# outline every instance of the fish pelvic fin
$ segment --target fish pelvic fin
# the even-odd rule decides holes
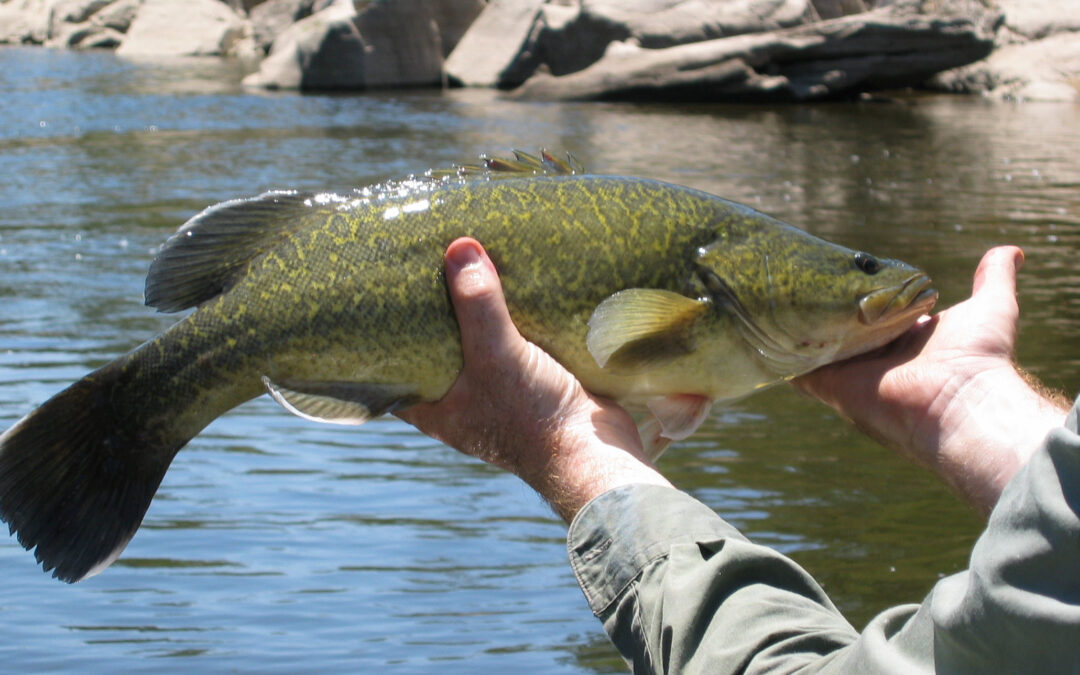
[[[187,439],[177,442],[164,441],[155,430],[131,427],[132,410],[116,408],[114,395],[124,379],[117,361],[66,388],[21,420],[0,437],[0,515],[18,539],[55,578],[70,583],[95,575],[117,559],[137,530],[173,457]]]
[[[347,425],[358,425],[374,418],[419,401],[414,387],[407,385],[325,381],[318,382],[287,380],[276,382],[263,375],[262,380],[272,398],[288,411],[305,419],[314,421]]]
[[[643,371],[676,357],[689,353],[693,347],[691,335],[692,324],[708,309],[709,302],[694,299],[666,290],[633,288],[621,291],[610,296],[599,304],[588,321],[587,348],[599,366],[619,374],[631,374]]]
[[[713,402],[710,398],[695,394],[672,394],[667,396],[652,398],[646,404],[648,412],[640,418],[637,427],[647,457],[652,461],[656,461],[672,442],[684,440],[692,435],[708,417]]]
[[[253,260],[277,244],[291,233],[309,225],[306,216],[318,214],[324,205],[344,203],[348,198],[337,195],[274,191],[252,198],[227,201],[207,208],[192,218],[164,243],[149,269],[144,292],[145,304],[164,312],[174,312],[198,305],[231,288]]]

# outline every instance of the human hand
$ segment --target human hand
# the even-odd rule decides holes
[[[1008,480],[1026,462],[1050,429],[1063,423],[1069,401],[1032,387],[1032,383],[1018,372],[1013,360],[1019,309],[1016,297],[1016,274],[1023,261],[1023,252],[1017,247],[997,247],[985,253],[975,273],[972,297],[932,317],[926,317],[885,349],[821,368],[794,381],[798,387],[825,402],[870,436],[913,461],[935,471],[969,503],[988,514]]]
[[[591,498],[620,485],[642,482],[671,486],[645,457],[636,428],[628,414],[613,402],[587,393],[574,376],[544,351],[521,336],[509,316],[495,266],[477,241],[464,237],[453,242],[447,249],[445,260],[447,282],[460,327],[464,364],[461,374],[446,395],[437,403],[421,403],[395,413],[423,432],[463,452],[516,474],[540,493],[567,522]]]

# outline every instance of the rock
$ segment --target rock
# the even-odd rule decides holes
[[[863,12],[871,8],[862,0],[811,0],[811,3],[819,19],[826,20]]]
[[[292,25],[314,13],[317,0],[269,0],[253,8],[250,14],[253,36],[257,49],[262,53],[268,53],[273,42],[277,37]]]
[[[445,69],[448,78],[456,85],[485,87],[496,86],[505,86],[506,78],[504,74],[514,63],[524,57],[534,25],[546,0],[492,0],[461,38],[456,48],[446,60]]]
[[[1064,82],[1052,81],[1034,81],[1017,88],[1010,94],[1011,98],[1020,101],[1053,102],[1080,103],[1080,89]]]
[[[603,56],[610,44],[618,42],[654,49],[751,32],[757,32],[805,23],[817,17],[809,0],[580,0],[576,4],[539,0],[494,0],[471,27],[447,62],[447,75],[451,82],[468,86],[496,86],[507,88],[519,85],[540,68],[553,75],[564,75],[587,68]],[[862,0],[835,0],[855,3]]]
[[[930,86],[957,93],[982,93],[994,98],[1048,101],[1078,101],[1080,95],[1080,0],[1001,0],[1000,5],[1005,14],[1005,29],[998,36],[998,45],[991,55],[977,63],[940,74],[931,80]]]
[[[56,0],[10,0],[0,5],[0,43],[17,44],[44,44],[50,36],[50,19]]]
[[[741,35],[659,49],[644,49],[629,41],[609,48],[598,62],[582,71],[560,77],[540,73],[513,92],[514,97],[549,99],[608,99],[775,100],[796,101],[834,97],[865,89],[915,85],[941,70],[976,61],[991,50],[1000,15],[988,10],[974,17],[910,15],[900,11],[885,9],[764,33]]]
[[[144,0],[117,53],[124,56],[209,56],[242,55],[253,51],[246,22],[224,3],[217,0],[186,0],[182,4],[171,0]]]
[[[70,23],[81,23],[87,21],[93,15],[111,3],[114,0],[61,0],[53,6],[50,18],[54,25],[59,22]]]
[[[124,34],[107,26],[89,25],[82,25],[73,30],[66,38],[66,46],[81,49],[116,49],[122,42]]]
[[[143,0],[115,0],[92,15],[89,21],[94,25],[111,29],[119,33],[127,33]]]
[[[260,66],[259,71],[244,79],[246,85],[279,89],[286,88],[334,90],[341,89],[356,90],[377,87],[438,85],[442,83],[443,53],[440,20],[450,27],[451,33],[460,33],[460,25],[472,20],[480,11],[481,4],[472,0],[376,0],[369,2],[338,1],[295,24],[275,40],[268,57]]]
[[[1005,22],[1009,30],[1027,40],[1037,40],[1061,32],[1080,31],[1080,0],[998,0],[998,4],[1005,16]]]
[[[581,0],[580,21],[588,24],[617,26],[624,34],[621,40],[632,40],[643,48],[656,49],[742,34],[768,31],[803,24],[816,18],[810,0]]]
[[[1076,100],[1080,82],[1080,33],[1064,32],[1037,41],[1001,45],[987,58],[975,64],[941,74],[931,82],[934,86],[957,93],[985,93],[993,97],[1030,100]]]
[[[449,2],[445,1],[431,3],[432,16],[439,32],[443,58],[448,57],[456,47],[463,36],[487,5],[486,0],[458,0]]]

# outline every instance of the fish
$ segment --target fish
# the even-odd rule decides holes
[[[456,237],[472,236],[487,249],[500,274],[509,311],[521,334],[550,353],[594,393],[612,398],[636,413],[643,442],[652,457],[697,430],[715,402],[730,401],[820,367],[886,345],[929,311],[938,296],[927,274],[908,264],[839,246],[743,205],[691,188],[640,177],[588,173],[572,155],[515,152],[344,192],[275,191],[216,204],[195,215],[166,240],[148,269],[145,304],[162,312],[190,311],[164,332],[77,381],[35,409],[0,436],[0,517],[48,573],[69,584],[97,574],[116,560],[136,532],[172,460],[211,420],[266,392],[286,410],[309,420],[354,425],[423,401],[439,400],[463,367],[458,326],[446,288],[443,252]]]

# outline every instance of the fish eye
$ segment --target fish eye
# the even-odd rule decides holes
[[[882,268],[881,263],[873,256],[864,252],[857,252],[854,256],[854,260],[855,264],[860,270],[869,275],[874,275]]]

